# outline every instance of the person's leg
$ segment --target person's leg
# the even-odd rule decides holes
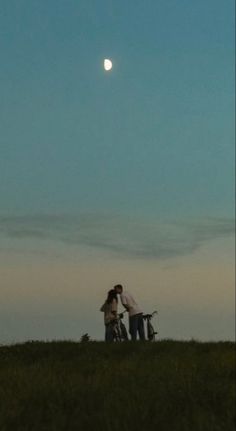
[[[131,336],[131,340],[134,341],[136,341],[137,337],[138,324],[138,320],[137,315],[134,315],[129,317],[129,331]]]
[[[108,324],[106,324],[105,327],[105,341],[108,342],[109,334]]]
[[[143,341],[145,340],[145,333],[144,328],[143,315],[141,314],[139,315],[138,316],[138,329],[139,339]]]
[[[109,324],[106,324],[105,329],[106,327],[105,332],[105,341],[108,342],[113,342],[114,337],[113,330],[113,325],[111,323],[107,323]]]

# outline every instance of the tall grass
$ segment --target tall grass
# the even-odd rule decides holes
[[[130,431],[134,430],[161,431],[233,431],[235,426],[235,345],[229,342],[215,343],[161,341],[154,343],[121,343],[108,345],[100,342],[77,343],[71,342],[52,342],[48,343],[34,342],[17,345],[0,347],[0,431],[88,431]]]

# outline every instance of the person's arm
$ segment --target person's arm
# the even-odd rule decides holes
[[[120,295],[121,302],[125,309],[128,311],[130,310],[130,308],[128,304],[126,296],[123,294]]]
[[[112,314],[116,317],[114,318],[117,318],[117,302],[114,298],[111,305],[111,310]]]

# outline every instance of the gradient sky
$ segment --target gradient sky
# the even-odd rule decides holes
[[[0,0],[0,50],[1,56],[0,79],[0,207],[0,343],[30,339],[77,338],[88,331],[95,340],[103,337],[102,316],[98,309],[108,290],[117,282],[124,284],[139,300],[145,311],[159,310],[160,337],[165,338],[232,339],[234,335],[234,94],[234,0],[146,0],[125,1],[51,0]],[[114,68],[108,73],[103,70],[103,58],[112,58]]]

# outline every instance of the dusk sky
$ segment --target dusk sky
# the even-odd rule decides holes
[[[67,0],[0,0],[0,250],[0,343],[23,341],[30,339],[78,339],[87,331],[93,339],[104,339],[103,316],[99,310],[108,290],[120,282],[136,299],[146,313],[157,309],[160,338],[222,340],[234,338],[234,59],[234,0],[128,0]],[[109,73],[103,69],[104,58],[112,59],[113,67]]]

